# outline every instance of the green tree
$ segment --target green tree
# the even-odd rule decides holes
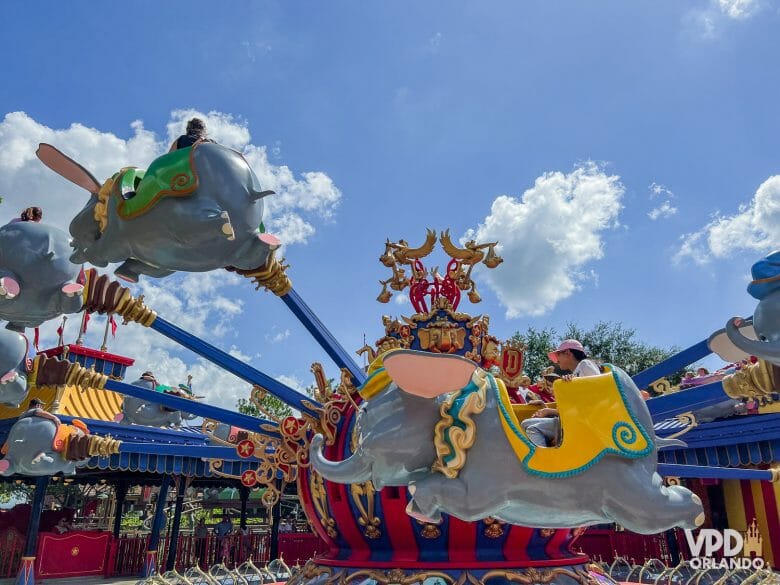
[[[555,348],[564,339],[577,339],[583,344],[591,357],[602,363],[612,363],[622,368],[632,376],[647,368],[660,362],[679,351],[678,347],[664,348],[652,345],[637,339],[635,330],[616,322],[602,321],[587,329],[573,323],[568,323],[562,336],[553,327],[537,330],[531,326],[524,332],[517,332],[511,339],[523,342],[527,347],[524,356],[524,371],[534,379],[546,367],[551,364],[547,354]],[[674,383],[678,382],[682,371],[668,378]]]
[[[260,402],[262,408],[274,418],[281,419],[294,414],[293,409],[288,405],[278,398],[267,392]],[[237,410],[243,414],[263,418],[267,418],[268,415],[264,414],[255,404],[248,399],[239,398],[236,405]],[[310,397],[314,396],[316,388],[315,384],[304,388],[304,393]],[[327,379],[327,385],[330,390],[333,386],[334,378]]]
[[[544,369],[550,365],[550,361],[547,354],[557,346],[557,332],[552,328],[545,328],[538,330],[533,327],[529,326],[525,332],[517,332],[511,337],[512,341],[523,343],[526,347],[524,354],[524,359],[523,370],[533,381],[539,376]]]

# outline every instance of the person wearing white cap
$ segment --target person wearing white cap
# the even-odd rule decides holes
[[[571,381],[573,377],[582,377],[598,375],[601,373],[599,368],[593,361],[588,358],[583,346],[578,340],[568,339],[562,342],[555,351],[548,353],[550,360],[558,364],[563,369],[573,373],[562,376],[564,381]],[[540,446],[557,446],[560,441],[561,431],[559,414],[556,408],[545,407],[535,412],[532,417],[521,422],[521,426],[530,440]]]

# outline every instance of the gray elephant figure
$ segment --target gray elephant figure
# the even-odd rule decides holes
[[[27,339],[20,333],[6,329],[0,329],[0,404],[18,407],[27,394],[27,379],[26,360],[28,349]]]
[[[382,363],[390,381],[385,387],[375,385],[371,397],[362,402],[356,421],[357,446],[352,455],[343,461],[330,461],[322,454],[323,436],[314,436],[310,448],[311,464],[325,479],[340,483],[372,482],[377,490],[385,486],[407,486],[412,497],[406,512],[422,521],[439,522],[443,512],[469,522],[490,517],[513,524],[546,528],[566,528],[612,522],[639,533],[655,533],[677,526],[694,529],[705,521],[701,500],[683,486],[665,486],[657,470],[657,451],[666,441],[654,436],[652,420],[644,400],[629,375],[615,367],[615,385],[624,396],[622,404],[633,413],[634,427],[641,430],[645,446],[634,459],[608,454],[594,458],[591,465],[552,478],[528,470],[527,459],[519,459],[503,427],[502,410],[510,403],[502,398],[494,378],[469,360],[456,356],[401,350],[386,353]],[[434,469],[439,455],[433,439],[444,408],[465,408],[467,391],[489,383],[489,390],[482,395],[482,409],[471,415],[476,433],[458,474],[452,478]],[[556,461],[554,452],[567,446],[567,425],[560,396],[566,390],[561,383],[578,392],[583,385],[578,381],[555,383],[563,429],[563,440],[557,449],[536,447],[549,460]],[[615,424],[610,433],[629,443],[638,439]],[[586,422],[596,413],[575,412],[575,416]],[[569,452],[583,449],[572,436]],[[373,377],[364,386],[370,387]]]
[[[752,324],[755,335],[755,339],[742,333],[747,320],[736,316],[726,323],[726,334],[732,343],[747,354],[760,358],[775,365],[780,367],[780,251],[776,251],[754,264],[751,269],[753,280],[748,286],[748,293],[759,301],[753,315]]]
[[[134,424],[157,427],[179,427],[184,420],[191,420],[198,417],[192,414],[170,409],[162,405],[129,396],[124,396],[122,407],[122,416],[119,422],[124,425]],[[131,384],[150,390],[155,390],[155,382],[141,378]]]
[[[153,162],[146,174],[135,168],[125,168],[102,185],[87,170],[52,146],[41,143],[36,154],[49,168],[91,193],[91,198],[70,224],[73,246],[72,260],[104,267],[109,263],[123,262],[114,274],[127,281],[136,282],[140,274],[162,278],[178,271],[203,272],[226,267],[247,271],[263,266],[269,254],[281,244],[275,236],[260,231],[263,214],[263,197],[274,192],[261,190],[257,177],[241,154],[218,144],[204,143],[164,155]]]
[[[31,476],[53,475],[61,472],[66,475],[71,475],[75,473],[77,468],[88,463],[89,457],[76,461],[68,461],[54,447],[54,442],[59,425],[49,418],[45,418],[27,411],[10,429],[6,444],[7,449],[4,459],[0,460],[0,475],[5,476],[16,474]]]
[[[37,327],[46,321],[66,313],[74,313],[81,310],[83,285],[77,282],[81,268],[69,260],[71,250],[68,235],[58,228],[32,221],[19,221],[0,226],[0,319],[8,321],[7,327],[19,331],[29,327]]]

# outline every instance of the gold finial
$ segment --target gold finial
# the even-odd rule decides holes
[[[764,399],[769,398],[775,390],[773,376],[772,365],[764,360],[760,360],[756,363],[745,367],[723,378],[722,382],[724,391],[729,397],[737,399],[744,398]]]
[[[292,288],[292,283],[285,271],[291,266],[284,263],[284,259],[277,260],[273,251],[263,266],[256,269],[247,270],[239,269],[230,269],[245,277],[252,279],[256,284],[257,289],[262,287],[276,295],[281,297],[289,293]]]

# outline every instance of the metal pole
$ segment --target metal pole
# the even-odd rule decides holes
[[[279,558],[279,528],[281,516],[281,508],[284,485],[280,479],[277,479],[277,488],[280,492],[279,500],[275,506],[273,506],[271,513],[271,536],[270,543],[269,562]]]
[[[173,521],[170,536],[170,541],[167,558],[166,567],[166,571],[170,571],[174,570],[177,553],[180,529],[181,516],[185,494],[184,484],[185,484],[184,478],[180,477],[177,484],[177,489]]]
[[[153,575],[157,572],[157,565],[158,549],[161,531],[164,527],[166,518],[165,513],[165,507],[168,493],[171,482],[171,475],[165,474],[163,477],[159,492],[152,524],[152,530],[150,536],[143,569],[141,577],[147,578]]]
[[[115,495],[116,500],[115,507],[115,513],[113,527],[113,535],[115,539],[119,538],[121,530],[121,524],[125,500],[128,489],[128,484],[126,480],[122,480],[116,484]]]
[[[31,513],[26,539],[25,547],[19,572],[14,585],[34,585],[35,581],[34,567],[36,556],[40,521],[44,500],[50,477],[48,476],[41,476],[36,478],[35,490],[34,492]]]

